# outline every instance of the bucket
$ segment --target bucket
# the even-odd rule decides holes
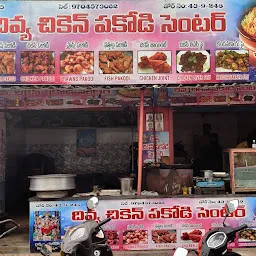
[[[122,178],[120,179],[121,185],[121,191],[122,195],[131,195],[132,193],[133,178]]]

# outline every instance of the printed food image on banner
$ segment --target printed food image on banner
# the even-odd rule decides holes
[[[44,105],[44,100],[39,98],[30,98],[26,100],[26,105],[33,108],[34,107],[40,107]]]
[[[60,230],[61,230],[60,223],[60,212],[56,211],[38,211],[34,213],[35,217],[34,216],[33,235],[33,241],[58,241],[61,239]]]
[[[100,74],[132,74],[133,72],[133,52],[131,51],[101,51],[99,54],[99,62]]]
[[[13,51],[11,52],[0,52],[0,74],[3,75],[13,75],[15,74],[16,56],[15,57],[16,53]]]
[[[250,58],[250,64],[252,64],[255,68],[256,64],[256,57],[254,53],[255,53],[256,49],[256,43],[255,38],[256,40],[255,25],[255,20],[256,16],[255,11],[256,11],[256,7],[253,7],[248,10],[248,8],[246,9],[241,18],[238,26],[239,36],[240,40],[241,40],[245,47],[245,48],[249,50]]]
[[[107,242],[110,246],[119,245],[120,241],[119,234],[119,232],[114,230],[109,230],[105,231],[105,233],[107,238]]]
[[[80,51],[75,52],[73,51],[65,51],[60,53],[60,73],[63,74],[70,74],[68,75],[76,74],[93,74],[94,72],[94,53],[85,51],[86,52]]]
[[[65,104],[66,103],[68,105],[79,106],[83,105],[84,101],[83,103],[83,99],[79,98],[67,97],[66,100]]]
[[[144,74],[165,73],[171,73],[171,60],[172,56],[171,55],[171,51],[138,51],[138,73],[140,74]]]
[[[151,235],[152,233],[152,240],[153,244],[157,244],[172,243],[177,243],[177,230],[152,230]]]
[[[255,103],[255,95],[251,93],[247,92],[249,93],[243,94],[242,98],[242,102],[245,103],[250,103],[248,104],[253,103]]]
[[[216,94],[218,95],[214,95],[213,98],[214,103],[219,104],[227,103],[227,96],[222,94]]]
[[[54,97],[50,99],[47,99],[46,101],[46,105],[49,106],[62,106],[64,104],[64,100],[59,98],[59,97],[54,98]]]
[[[256,244],[256,227],[251,227],[246,229],[245,229],[241,231],[239,231],[238,236],[238,242],[255,242]]]
[[[177,54],[177,72],[180,73],[203,73],[210,72],[210,51],[192,51],[188,50],[190,51],[178,51]]]
[[[141,244],[147,244],[148,242],[148,231],[146,230],[127,230],[123,232],[123,243],[124,245]]]
[[[96,107],[97,106],[101,106],[103,103],[102,99],[97,96],[93,96],[95,97],[91,97],[85,100],[86,105],[88,106],[92,106]]]
[[[21,73],[24,74],[55,74],[55,53],[51,51],[24,51],[22,52],[21,53]]]
[[[237,51],[231,50],[219,50],[214,54],[216,54],[215,59],[216,57],[216,72],[249,72],[249,54],[247,50],[235,50]]]
[[[205,234],[205,230],[201,229],[183,229],[185,230],[181,230],[182,235],[181,236],[181,241],[187,243],[192,243],[190,242],[197,243],[198,243],[204,235]]]
[[[80,156],[89,156],[96,153],[96,142],[97,144],[96,135],[96,129],[87,129],[85,130],[78,130],[77,135],[77,155]]]

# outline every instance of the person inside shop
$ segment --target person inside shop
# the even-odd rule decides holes
[[[195,140],[194,141],[194,154],[195,154],[193,166],[194,172],[194,176],[201,176],[200,170],[205,170],[206,166],[208,165],[207,163],[207,159],[206,148],[207,150],[210,146],[211,145],[210,140],[212,129],[211,125],[207,123],[204,123],[202,129],[203,127],[203,135],[199,136],[196,136]]]
[[[208,159],[209,169],[212,170],[217,171],[221,171],[223,168],[223,148],[220,146],[219,141],[218,134],[216,133],[212,133],[210,136],[210,146],[208,150],[208,154],[209,158]]]
[[[222,148],[219,143],[218,134],[216,133],[212,133],[212,129],[211,125],[206,123],[207,124],[203,124],[203,135],[198,138],[195,142],[195,160],[193,166],[194,172],[194,176],[201,176],[204,174],[199,171],[202,170],[209,170],[220,171],[223,169],[222,162]]]
[[[254,140],[256,140],[256,129],[254,129],[254,130],[250,132],[247,136],[246,140],[240,143],[235,147],[237,148],[252,148],[253,139]]]
[[[239,167],[252,166],[256,165],[256,154],[254,153],[242,153],[238,154],[235,154],[234,160],[235,164],[235,166]],[[237,148],[244,149],[248,148],[252,148],[253,140],[256,140],[256,129],[253,130],[253,131],[248,134],[246,141],[244,141],[240,143],[235,147]]]

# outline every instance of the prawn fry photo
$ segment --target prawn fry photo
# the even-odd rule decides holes
[[[93,74],[94,72],[94,54],[93,52],[85,51],[76,51],[78,52],[70,51],[64,51],[66,52],[61,52],[60,57],[60,73],[63,74],[67,74],[71,75],[78,74],[76,75],[83,74]]]

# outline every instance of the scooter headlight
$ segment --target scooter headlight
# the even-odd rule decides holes
[[[81,227],[77,229],[76,229],[73,231],[71,231],[70,238],[70,240],[75,241],[73,240],[78,240],[80,238],[84,236],[85,232],[85,228]]]
[[[211,249],[215,249],[225,244],[227,237],[225,233],[223,232],[217,232],[213,234],[208,238],[207,242],[207,246]]]

